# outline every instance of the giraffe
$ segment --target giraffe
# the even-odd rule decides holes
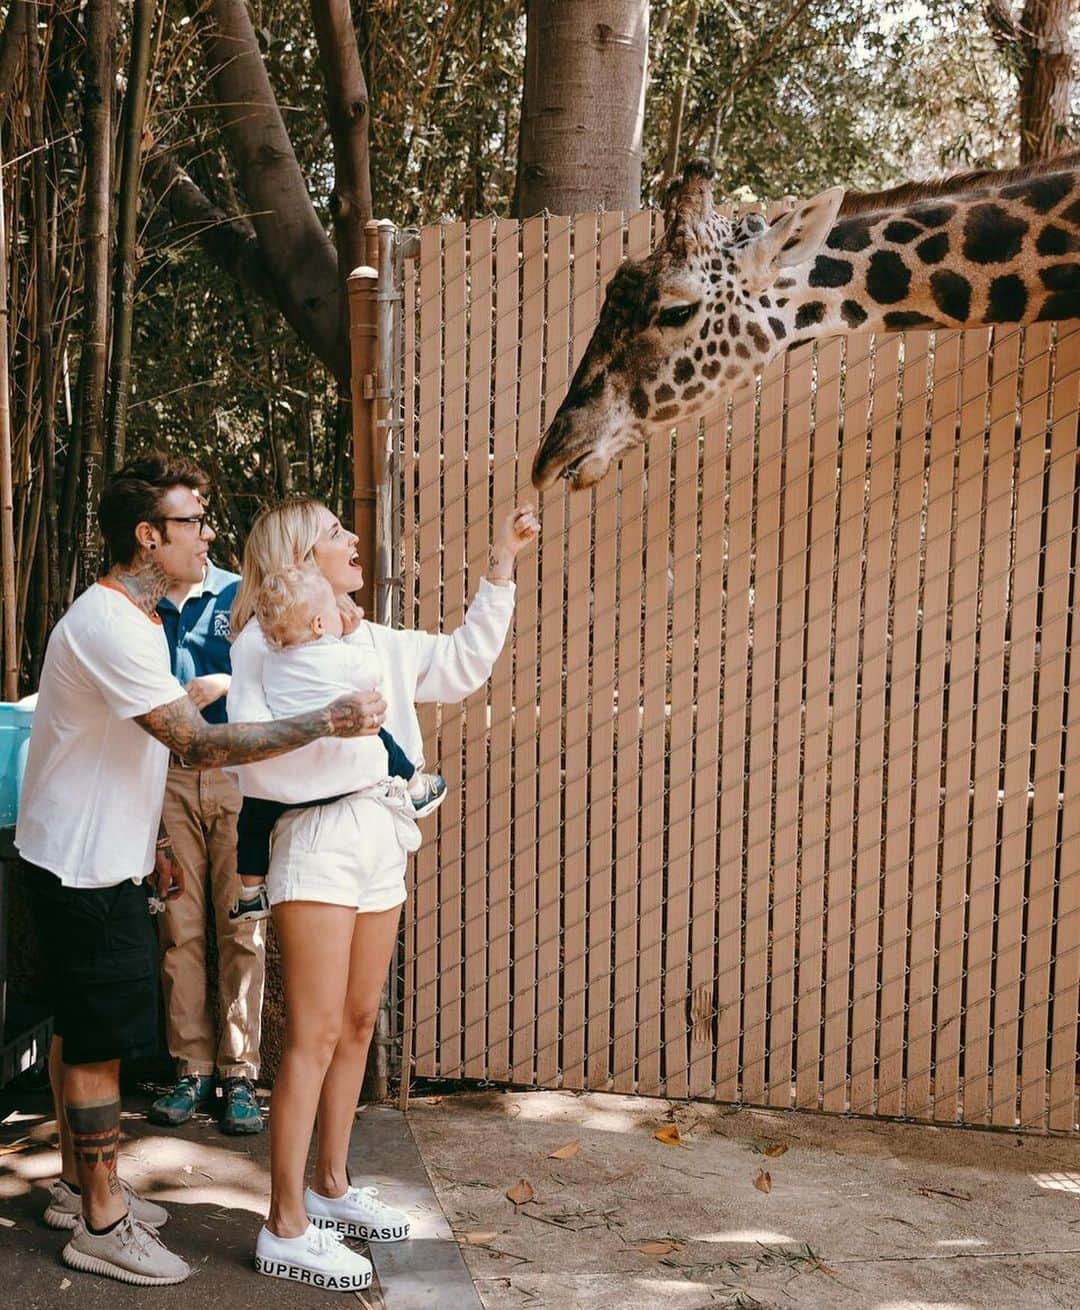
[[[598,323],[565,396],[535,455],[531,481],[541,491],[562,476],[577,490],[597,483],[620,452],[707,410],[723,395],[751,380],[776,354],[800,342],[840,332],[954,328],[1068,319],[1080,316],[1080,164],[1079,152],[1018,170],[974,172],[871,194],[832,188],[794,207],[770,225],[760,213],[729,221],[713,209],[710,165],[694,160],[669,189],[664,237],[647,258],[625,262],[610,281]]]

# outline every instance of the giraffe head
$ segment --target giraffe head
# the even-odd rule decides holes
[[[844,196],[843,188],[833,188],[799,205],[770,225],[760,213],[729,221],[714,210],[711,186],[712,170],[705,162],[693,162],[668,192],[664,237],[646,259],[625,262],[610,280],[598,324],[561,405],[544,435],[534,461],[532,479],[538,489],[548,488],[561,475],[577,490],[598,482],[619,453],[708,409],[721,395],[749,380],[789,343],[793,316],[785,313],[784,270],[812,259],[825,241]]]

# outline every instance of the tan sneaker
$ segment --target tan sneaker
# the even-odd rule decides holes
[[[183,1282],[192,1270],[184,1260],[167,1249],[154,1229],[133,1219],[129,1213],[115,1228],[102,1236],[89,1233],[82,1220],[77,1221],[72,1237],[61,1253],[62,1260],[71,1268],[110,1277],[129,1284],[144,1286],[170,1285]]]
[[[73,1230],[82,1214],[81,1196],[77,1193],[62,1179],[56,1179],[49,1187],[50,1201],[44,1213],[44,1221],[50,1228]],[[128,1183],[121,1179],[120,1187],[127,1201],[130,1213],[135,1220],[156,1229],[162,1227],[168,1220],[169,1214],[163,1207],[140,1196]]]

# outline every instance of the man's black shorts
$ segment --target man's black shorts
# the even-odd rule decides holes
[[[53,1009],[55,1033],[63,1038],[63,1062],[76,1065],[152,1055],[158,1049],[158,947],[145,887],[127,880],[113,887],[77,889],[64,886],[58,877],[25,861],[20,861],[23,884],[29,891],[33,917],[45,959]]]

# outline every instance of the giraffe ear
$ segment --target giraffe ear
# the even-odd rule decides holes
[[[796,206],[777,220],[757,241],[758,255],[764,266],[782,267],[800,264],[814,257],[820,249],[835,221],[845,193],[844,187],[833,187]]]

